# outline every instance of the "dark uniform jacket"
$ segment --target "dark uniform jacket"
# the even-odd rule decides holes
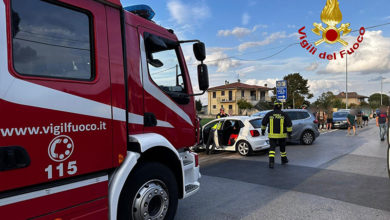
[[[220,118],[228,117],[228,114],[224,113],[225,114],[218,113],[216,117],[217,119]]]
[[[291,120],[287,114],[280,110],[274,110],[266,114],[262,121],[262,130],[265,130],[268,124],[268,137],[277,139],[280,138],[287,138],[287,133],[292,132],[292,124]]]

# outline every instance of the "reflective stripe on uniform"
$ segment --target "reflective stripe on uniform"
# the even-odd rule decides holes
[[[271,138],[278,139],[283,138],[287,138],[287,134],[285,133],[281,134],[269,134],[268,137]]]
[[[292,132],[292,127],[287,127],[287,132]]]
[[[287,155],[287,153],[285,152],[281,152],[281,157],[286,157]]]
[[[274,127],[273,122],[274,118],[272,117],[270,117],[270,121],[269,124],[270,122],[269,136],[269,138],[271,134],[272,136],[274,133]]]
[[[275,154],[275,151],[269,151],[269,154]]]
[[[284,132],[284,128],[283,130],[284,126],[284,119],[282,119],[284,118],[280,119],[280,134],[283,134]]]
[[[261,128],[263,130],[267,129],[266,128],[266,126],[262,125]]]
[[[275,157],[275,155],[274,154],[270,154],[269,157]]]

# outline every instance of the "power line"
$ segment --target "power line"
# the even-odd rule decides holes
[[[160,73],[165,72],[172,69],[176,68],[176,64],[175,66],[169,68],[156,72],[151,73],[151,75],[157,74]]]
[[[40,44],[51,46],[64,48],[71,49],[79,50],[90,51],[90,49],[86,49],[82,48],[73,47],[61,45],[53,44],[42,42],[31,40],[20,38],[15,37],[14,39],[20,40],[23,41],[35,43]]]

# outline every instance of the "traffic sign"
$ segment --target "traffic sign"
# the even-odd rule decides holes
[[[287,98],[287,81],[285,80],[281,80],[276,82],[276,96],[277,100],[281,100],[279,101],[285,102]]]

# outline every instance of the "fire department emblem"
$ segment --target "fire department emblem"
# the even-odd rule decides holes
[[[317,46],[324,42],[331,44],[340,43],[345,46],[349,45],[345,40],[341,39],[341,36],[345,36],[351,32],[350,25],[350,23],[341,24],[340,27],[336,27],[342,20],[342,14],[340,10],[338,0],[327,0],[326,5],[323,10],[321,14],[321,18],[322,22],[328,26],[326,28],[322,27],[322,23],[313,23],[314,29],[312,29],[312,32],[320,36],[322,35],[322,39],[315,42],[316,47]]]
[[[52,160],[56,162],[60,162],[64,161],[70,157],[73,152],[74,148],[74,144],[72,139],[68,136],[64,135],[62,135],[55,137],[50,143],[48,148],[48,152],[49,156]]]

